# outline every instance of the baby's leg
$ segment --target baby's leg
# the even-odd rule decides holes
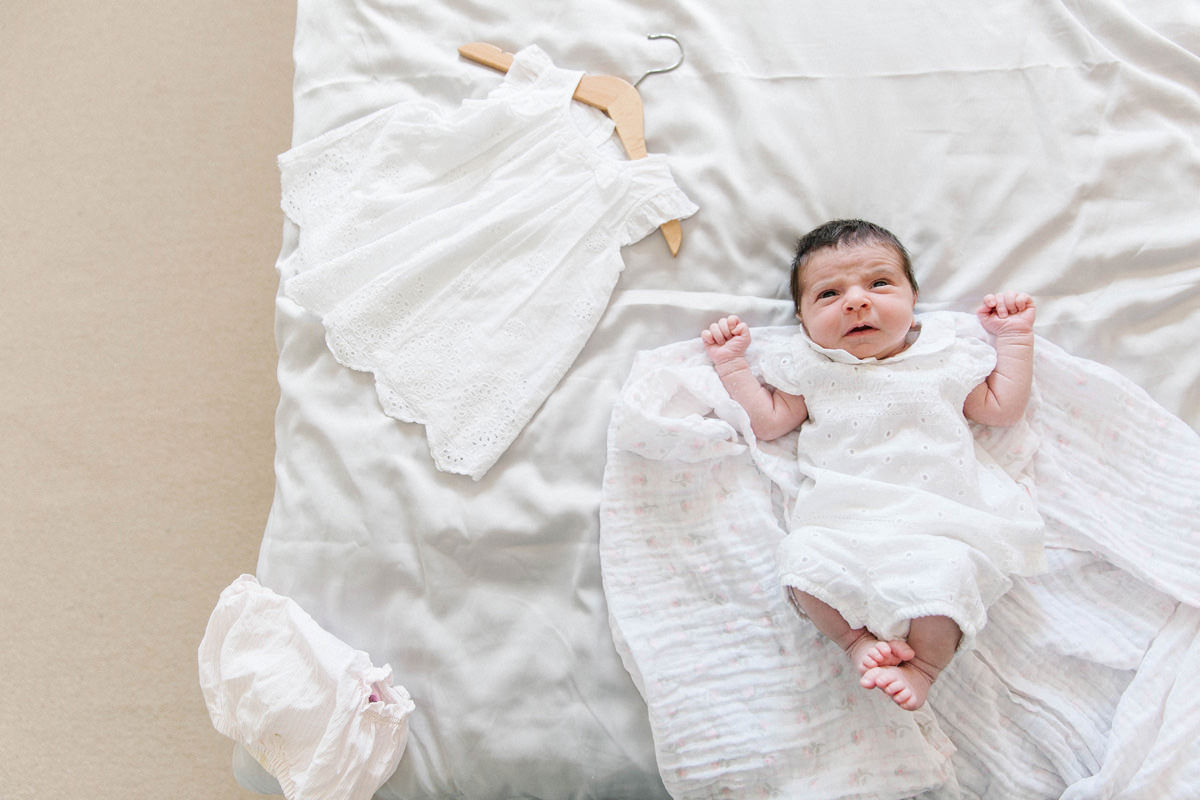
[[[868,669],[862,676],[861,685],[865,688],[877,688],[889,695],[897,705],[910,711],[915,710],[924,704],[931,686],[941,672],[952,660],[961,637],[961,632],[954,620],[944,616],[932,616],[913,619],[910,624],[908,643],[914,655],[904,663]]]
[[[844,650],[861,675],[874,668],[901,664],[914,656],[913,651],[903,640],[881,641],[865,628],[853,628],[838,611],[817,598],[789,587],[789,592],[793,601],[824,635]]]

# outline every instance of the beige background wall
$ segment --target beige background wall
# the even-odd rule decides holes
[[[231,778],[231,744],[210,726],[197,685],[195,651],[218,592],[241,572],[252,572],[272,492],[272,420],[276,397],[272,316],[282,218],[274,156],[290,144],[294,0],[230,0],[91,3],[40,0],[5,3],[0,29],[0,499],[0,798],[249,798]]]

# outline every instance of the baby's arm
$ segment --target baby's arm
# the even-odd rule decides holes
[[[996,426],[1009,426],[1019,421],[1023,415],[1030,396],[1033,374],[1035,302],[1027,293],[1006,293],[999,295],[987,295],[976,312],[984,328],[995,337],[997,360],[996,367],[987,379],[969,394],[964,404],[964,414],[969,419],[982,424]]]
[[[807,419],[808,413],[803,397],[772,389],[760,383],[751,371],[745,353],[751,341],[748,326],[734,315],[717,321],[701,333],[702,341],[722,383],[732,398],[745,408],[749,416],[753,432],[759,439],[772,440],[792,431]]]

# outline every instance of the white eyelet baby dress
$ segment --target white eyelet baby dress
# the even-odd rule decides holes
[[[805,397],[810,419],[799,430],[797,456],[803,483],[789,521],[789,533],[779,548],[780,583],[812,595],[838,610],[852,627],[864,626],[881,638],[904,637],[911,618],[934,615],[951,616],[963,631],[962,647],[968,647],[986,621],[986,609],[1011,586],[1010,574],[1030,575],[1044,570],[1044,528],[1034,500],[976,441],[961,411],[966,397],[993,370],[997,356],[990,344],[969,336],[958,336],[952,316],[944,313],[919,314],[920,333],[905,351],[881,361],[819,347],[800,328],[787,353],[761,359],[764,378],[776,387]]]
[[[571,100],[582,73],[556,68],[541,49],[531,45],[516,54],[503,83],[486,97],[448,111],[428,102],[403,102],[329,132],[281,155],[283,210],[301,231],[285,295],[323,318],[328,346],[341,364],[374,374],[380,402],[388,416],[424,425],[435,465],[442,470],[480,478],[510,445],[577,356],[599,320],[624,265],[618,250],[648,235],[665,221],[691,216],[697,207],[679,190],[661,154],[631,161],[611,149],[612,121],[598,111]]]

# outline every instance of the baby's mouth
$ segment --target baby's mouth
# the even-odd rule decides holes
[[[848,330],[846,335],[851,335],[870,332],[876,329],[872,326],[864,324],[855,327]]]

